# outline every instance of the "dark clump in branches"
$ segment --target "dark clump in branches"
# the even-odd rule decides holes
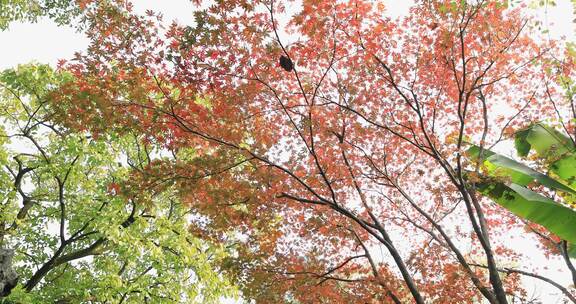
[[[288,72],[292,71],[294,66],[292,60],[289,58],[283,55],[281,55],[279,61],[281,67]]]

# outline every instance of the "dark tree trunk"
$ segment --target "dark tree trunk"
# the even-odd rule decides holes
[[[0,248],[0,297],[4,297],[8,296],[13,288],[17,285],[18,281],[18,275],[12,267],[12,259],[15,252],[11,249]]]

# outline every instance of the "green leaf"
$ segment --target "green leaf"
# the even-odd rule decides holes
[[[560,178],[572,187],[576,187],[576,155],[572,154],[558,160],[550,165],[550,170],[554,173]]]
[[[521,186],[513,183],[508,186],[502,183],[484,183],[478,185],[479,191],[491,198],[500,205],[520,217],[543,226],[561,238],[571,243],[576,243],[576,211],[557,203],[546,197]]]
[[[523,157],[527,156],[531,148],[531,144],[527,141],[527,137],[531,131],[527,130],[521,130],[516,133],[515,138],[515,147],[519,156]]]
[[[537,123],[526,129],[527,133],[526,140],[538,154],[538,156],[547,160],[554,160],[570,152],[574,152],[576,148],[570,138],[553,128],[549,126],[539,123]]]
[[[575,258],[576,258],[576,247],[573,243],[569,243],[568,245],[567,252],[570,257]]]
[[[483,149],[483,155],[486,172],[485,173],[492,177],[509,177],[513,183],[525,186],[531,182],[535,181],[542,185],[552,189],[557,190],[576,195],[576,190],[564,184],[521,163],[499,154],[493,152],[489,150]],[[479,159],[480,147],[473,145],[468,151],[468,154],[474,159]]]

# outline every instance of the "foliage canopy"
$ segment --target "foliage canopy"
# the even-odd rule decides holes
[[[44,65],[26,65],[0,73],[0,113],[2,121],[0,155],[0,179],[3,186],[0,190],[1,214],[0,243],[2,247],[15,249],[14,266],[20,277],[20,284],[3,303],[78,303],[82,302],[107,303],[219,303],[221,297],[234,295],[233,287],[214,269],[226,256],[224,249],[193,237],[188,231],[189,211],[178,201],[176,188],[166,184],[160,191],[148,192],[132,188],[130,182],[144,173],[154,160],[155,148],[134,135],[117,136],[109,133],[106,137],[95,138],[84,132],[73,132],[52,121],[54,113],[49,101],[49,91],[71,80],[71,75],[65,72],[59,73]]]
[[[166,201],[193,214],[187,223],[195,236],[212,242],[217,262],[202,257],[198,265],[218,265],[218,271],[238,285],[244,297],[259,303],[505,303],[529,300],[520,276],[533,278],[556,287],[565,298],[576,303],[573,290],[540,273],[542,265],[532,266],[532,254],[508,242],[508,235],[538,239],[541,251],[564,264],[576,283],[576,269],[570,261],[568,244],[576,241],[573,231],[574,152],[576,112],[573,97],[574,56],[552,41],[540,39],[523,5],[512,5],[506,1],[417,1],[406,17],[396,20],[384,16],[385,4],[379,1],[302,1],[296,9],[288,9],[295,2],[230,0],[200,5],[194,13],[196,24],[163,26],[160,15],[149,11],[144,17],[133,13],[129,3],[122,1],[81,1],[82,14],[91,43],[87,51],[61,66],[63,80],[45,90],[50,121],[75,135],[38,153],[53,181],[76,176],[70,195],[96,197],[107,195],[119,200],[98,212],[107,218],[97,236],[107,241],[133,245],[142,233],[156,235],[157,228],[179,226],[184,216],[166,219]],[[528,166],[493,151],[514,135],[517,152],[535,165]],[[84,166],[111,166],[122,155],[128,156],[129,171],[122,167],[81,178]],[[37,183],[38,194],[52,195],[51,217],[62,217],[61,204],[48,185]],[[183,231],[174,235],[169,227],[161,231],[179,240],[179,250],[187,250]],[[219,287],[221,277],[197,269],[196,275],[209,277]],[[144,220],[122,226],[133,210]],[[5,163],[17,173],[19,162],[5,157]],[[180,270],[185,260],[162,260]],[[78,209],[79,221],[87,221],[89,212]],[[155,224],[142,228],[154,211]],[[92,199],[76,208],[95,208]],[[549,121],[553,127],[528,122]],[[123,267],[112,262],[111,272]],[[63,232],[60,243],[71,236]],[[204,252],[189,246],[195,255]]]

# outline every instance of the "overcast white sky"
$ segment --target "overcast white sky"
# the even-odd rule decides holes
[[[55,65],[59,59],[70,59],[75,52],[84,50],[88,44],[88,40],[84,35],[66,27],[59,27],[49,20],[43,19],[35,24],[13,23],[8,30],[0,33],[0,70],[33,61]],[[575,41],[575,27],[573,22],[572,7],[569,0],[557,0],[557,6],[539,10],[536,14],[550,29],[550,37],[554,39],[565,37],[569,40]],[[192,24],[193,17],[192,13],[194,6],[187,0],[133,0],[136,11],[143,12],[148,9],[162,12],[167,23],[174,19],[183,24]],[[548,289],[545,284],[525,281],[526,286],[529,291],[536,291],[546,303],[559,303],[558,298],[548,293],[552,292],[556,293],[556,289]],[[388,14],[394,17],[400,16],[406,13],[413,0],[387,0],[388,6]],[[569,282],[569,278],[565,272],[559,279],[559,273],[554,265],[550,265],[550,270],[545,274],[552,278],[557,278],[564,282]]]

